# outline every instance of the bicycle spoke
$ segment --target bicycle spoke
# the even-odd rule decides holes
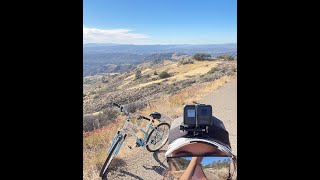
[[[165,123],[161,124],[159,124],[156,130],[153,130],[150,134],[147,141],[148,141],[147,149],[152,152],[157,150],[164,146],[164,145],[167,141],[169,133],[169,124]]]

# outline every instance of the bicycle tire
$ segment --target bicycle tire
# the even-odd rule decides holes
[[[115,149],[116,149],[120,142],[123,138],[124,137],[120,137],[113,146],[104,163],[100,172],[99,176],[103,179],[105,178],[107,174],[107,170],[111,163],[114,158]]]
[[[154,149],[151,149],[149,145],[149,144],[146,146],[147,150],[151,152],[154,152],[159,150],[160,149],[167,143],[169,134],[170,126],[168,123],[161,123],[156,126],[158,130],[160,126],[168,126],[168,132],[166,133],[169,133],[165,136],[167,136],[165,140],[164,140],[160,146]],[[155,130],[153,129],[148,136],[147,140],[146,142],[148,143],[150,138],[153,132],[155,132]]]

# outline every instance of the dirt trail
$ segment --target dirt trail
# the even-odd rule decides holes
[[[231,145],[232,151],[236,156],[237,154],[237,79],[234,79],[228,82],[228,83],[217,90],[208,94],[208,95],[204,97],[202,102],[200,103],[208,104],[212,105],[213,113],[213,115],[222,121],[223,121],[227,131],[229,132],[230,143]]]
[[[162,175],[168,167],[168,165],[165,159],[164,155],[168,146],[166,144],[160,151],[152,153],[146,150],[146,148],[136,148],[132,149],[128,155],[120,160],[116,159],[118,166],[117,168],[112,170],[108,175],[108,179],[123,179],[154,180],[158,180],[162,179]],[[233,153],[237,155],[237,79],[233,79],[222,87],[217,90],[206,95],[200,103],[210,104],[213,108],[213,115],[223,121],[228,132],[230,136],[230,141]],[[123,148],[127,148],[125,143]]]

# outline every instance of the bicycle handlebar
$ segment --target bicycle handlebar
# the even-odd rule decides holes
[[[116,103],[112,103],[112,105],[117,107],[121,109],[119,110],[122,112],[124,112],[128,117],[130,114],[123,106]],[[141,120],[139,119],[144,119],[150,121],[152,120],[142,115],[139,115],[138,119]]]
[[[123,106],[116,103],[112,103],[112,105],[117,107],[120,108],[120,111],[126,113],[124,114],[129,115],[129,113]]]
[[[122,108],[121,107],[120,105],[116,103],[112,103],[112,105],[117,106],[118,108]]]
[[[139,118],[145,119],[146,120],[150,121],[152,120],[142,115],[141,114]]]

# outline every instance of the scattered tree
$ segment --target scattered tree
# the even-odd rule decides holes
[[[206,60],[212,56],[209,54],[201,53],[197,53],[192,56],[193,58],[194,59],[200,61]]]
[[[142,77],[141,70],[137,70],[135,73],[135,79],[140,79]]]
[[[171,76],[168,72],[164,71],[160,73],[159,76],[161,79],[167,78]]]
[[[235,58],[231,55],[225,54],[223,55],[217,56],[218,59],[223,59],[229,61],[233,61],[234,59]]]
[[[179,65],[192,64],[194,64],[194,60],[187,58],[189,59],[184,58],[178,62]]]
[[[104,76],[103,75],[101,79],[102,83],[108,83],[109,81],[107,77]]]

